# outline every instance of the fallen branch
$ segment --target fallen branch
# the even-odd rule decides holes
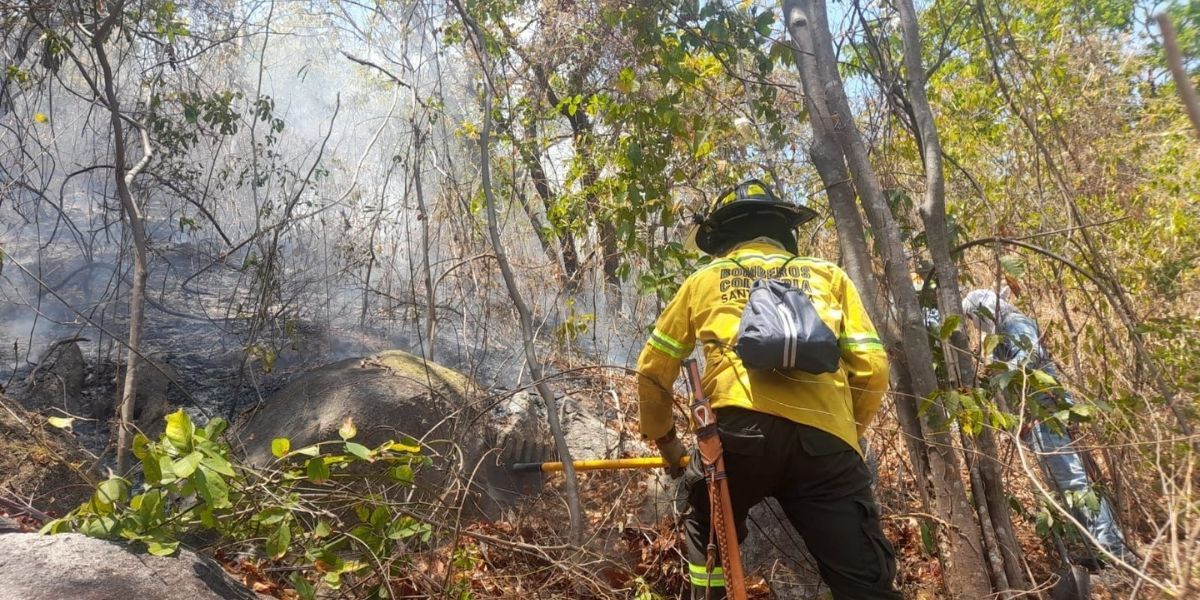
[[[39,523],[44,524],[54,519],[46,514],[27,504],[19,503],[0,495],[0,505],[9,511],[26,515],[39,521]]]

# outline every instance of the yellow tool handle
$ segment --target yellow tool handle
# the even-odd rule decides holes
[[[572,461],[576,471],[620,469],[637,469],[660,468],[667,465],[662,457],[637,457],[631,458]],[[564,470],[564,462],[547,462],[540,464],[540,471],[545,472],[559,472]],[[679,466],[686,466],[689,461],[689,456],[683,456]]]

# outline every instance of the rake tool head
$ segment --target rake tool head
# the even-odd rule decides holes
[[[522,496],[536,495],[542,491],[544,484],[544,475],[540,468],[529,468],[513,469],[514,464],[537,464],[556,460],[554,449],[549,443],[524,438],[507,440],[499,454],[494,469],[490,469],[489,483],[499,500],[512,501]]]

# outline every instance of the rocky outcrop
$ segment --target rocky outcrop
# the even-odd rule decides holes
[[[825,589],[817,569],[817,563],[808,551],[803,540],[789,523],[782,509],[774,499],[768,499],[751,509],[748,518],[747,526],[749,533],[740,546],[743,562],[748,573],[760,573],[766,578],[772,593],[771,597],[778,600],[804,600],[821,597],[821,593]]]
[[[30,411],[61,416],[65,414],[105,421],[114,417],[124,383],[124,368],[119,368],[112,374],[115,391],[98,393],[94,388],[96,372],[89,373],[82,352],[76,338],[54,342],[46,349],[27,378],[23,390],[17,395],[23,406]],[[179,381],[179,372],[161,360],[151,357],[155,364],[141,363],[134,412],[134,423],[140,430],[153,438],[162,432],[165,416],[174,410],[169,399],[173,380]],[[85,385],[93,389],[83,394]]]
[[[75,534],[43,535],[31,533],[7,533],[0,536],[0,597],[27,600],[100,600],[150,598],[186,598],[192,600],[258,600],[262,597],[231,579],[218,564],[186,549],[171,557],[161,557],[133,552],[128,546]]]
[[[55,408],[70,414],[89,416],[93,414],[91,407],[85,407],[80,405],[85,373],[85,364],[82,352],[76,339],[55,341],[40,355],[37,365],[29,375],[20,398],[27,409],[40,412]]]
[[[274,460],[270,450],[273,438],[287,437],[294,449],[321,442],[339,440],[338,428],[350,418],[358,429],[354,441],[369,446],[409,436],[422,442],[425,454],[433,458],[433,466],[419,469],[415,488],[449,502],[465,500],[471,509],[491,513],[490,502],[484,500],[482,476],[477,477],[481,461],[494,457],[486,452],[487,442],[479,415],[481,409],[476,400],[476,384],[463,375],[401,351],[388,351],[365,358],[347,359],[304,373],[267,399],[260,408],[248,416],[236,431],[250,463],[264,466]]]
[[[152,365],[143,361],[138,369],[138,378],[133,419],[136,426],[152,440],[162,433],[167,415],[175,410],[170,401],[170,392],[173,385],[172,380],[179,381],[179,373],[175,368],[161,361],[153,359],[156,364]],[[124,369],[119,369],[118,374],[118,399],[124,386]],[[115,412],[116,402],[110,408],[109,417]]]

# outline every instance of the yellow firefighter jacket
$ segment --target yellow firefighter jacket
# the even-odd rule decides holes
[[[731,252],[696,271],[685,282],[662,313],[638,361],[641,433],[649,439],[659,439],[672,427],[672,389],[683,359],[690,356],[697,341],[701,342],[705,364],[701,385],[714,407],[742,407],[778,416],[832,433],[860,452],[858,439],[877,412],[888,385],[888,358],[852,282],[840,267],[820,259],[799,257],[787,264],[786,273],[767,273],[806,291],[824,322],[840,337],[841,360],[838,371],[818,375],[800,371],[763,371],[746,369],[732,348],[753,278],[743,270],[780,269],[792,256],[767,238],[759,238],[735,247]]]

